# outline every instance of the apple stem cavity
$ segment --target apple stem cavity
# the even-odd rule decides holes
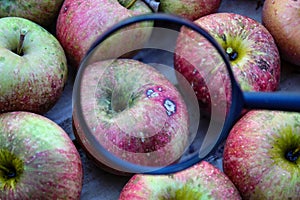
[[[298,148],[290,150],[286,153],[286,159],[290,161],[290,162],[294,162],[295,163],[298,159],[300,156],[300,145]]]
[[[23,50],[23,46],[25,38],[26,35],[28,31],[24,29],[21,29],[20,31],[20,35],[19,42],[17,48],[16,53],[21,56],[24,54]]]
[[[226,50],[226,54],[227,54],[230,61],[234,61],[236,58],[237,60],[238,54],[232,47],[227,47]]]

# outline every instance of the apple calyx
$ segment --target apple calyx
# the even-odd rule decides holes
[[[228,56],[229,60],[232,61],[236,60],[238,56],[238,53],[231,47],[227,47],[225,51]]]
[[[289,160],[291,162],[297,163],[296,162],[300,156],[300,145],[298,148],[294,149],[288,151],[285,156],[287,160]]]
[[[25,38],[26,35],[28,31],[25,29],[21,29],[20,32],[19,42],[16,50],[16,54],[20,56],[23,56],[24,52],[23,51],[23,46]]]
[[[127,9],[130,9],[134,4],[137,0],[118,0],[121,5]]]
[[[22,160],[18,158],[12,153],[9,151],[5,149],[1,149],[0,152],[0,186],[1,190],[6,189],[14,189],[22,174],[24,170],[24,165]]]

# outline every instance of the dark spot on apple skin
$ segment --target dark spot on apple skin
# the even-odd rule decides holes
[[[268,71],[270,67],[269,65],[265,60],[261,59],[258,61],[258,66],[261,70],[266,71]]]

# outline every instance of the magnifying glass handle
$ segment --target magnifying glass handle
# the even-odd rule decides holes
[[[244,107],[250,109],[263,109],[274,110],[291,111],[300,112],[300,93],[282,92],[243,92],[244,102]]]

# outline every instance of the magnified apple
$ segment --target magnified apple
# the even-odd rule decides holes
[[[93,145],[93,141],[97,141],[97,143],[114,155],[128,162],[141,165],[159,167],[163,167],[177,161],[182,155],[188,146],[189,132],[189,120],[187,107],[183,98],[175,86],[163,75],[157,70],[151,66],[136,60],[128,59],[117,59],[96,62],[87,66],[82,75],[80,87],[80,95],[77,100],[73,115],[74,128],[76,137],[86,151],[99,165],[116,171],[120,170],[115,168],[112,164],[101,158],[100,154]],[[85,124],[89,129],[84,129]]]

